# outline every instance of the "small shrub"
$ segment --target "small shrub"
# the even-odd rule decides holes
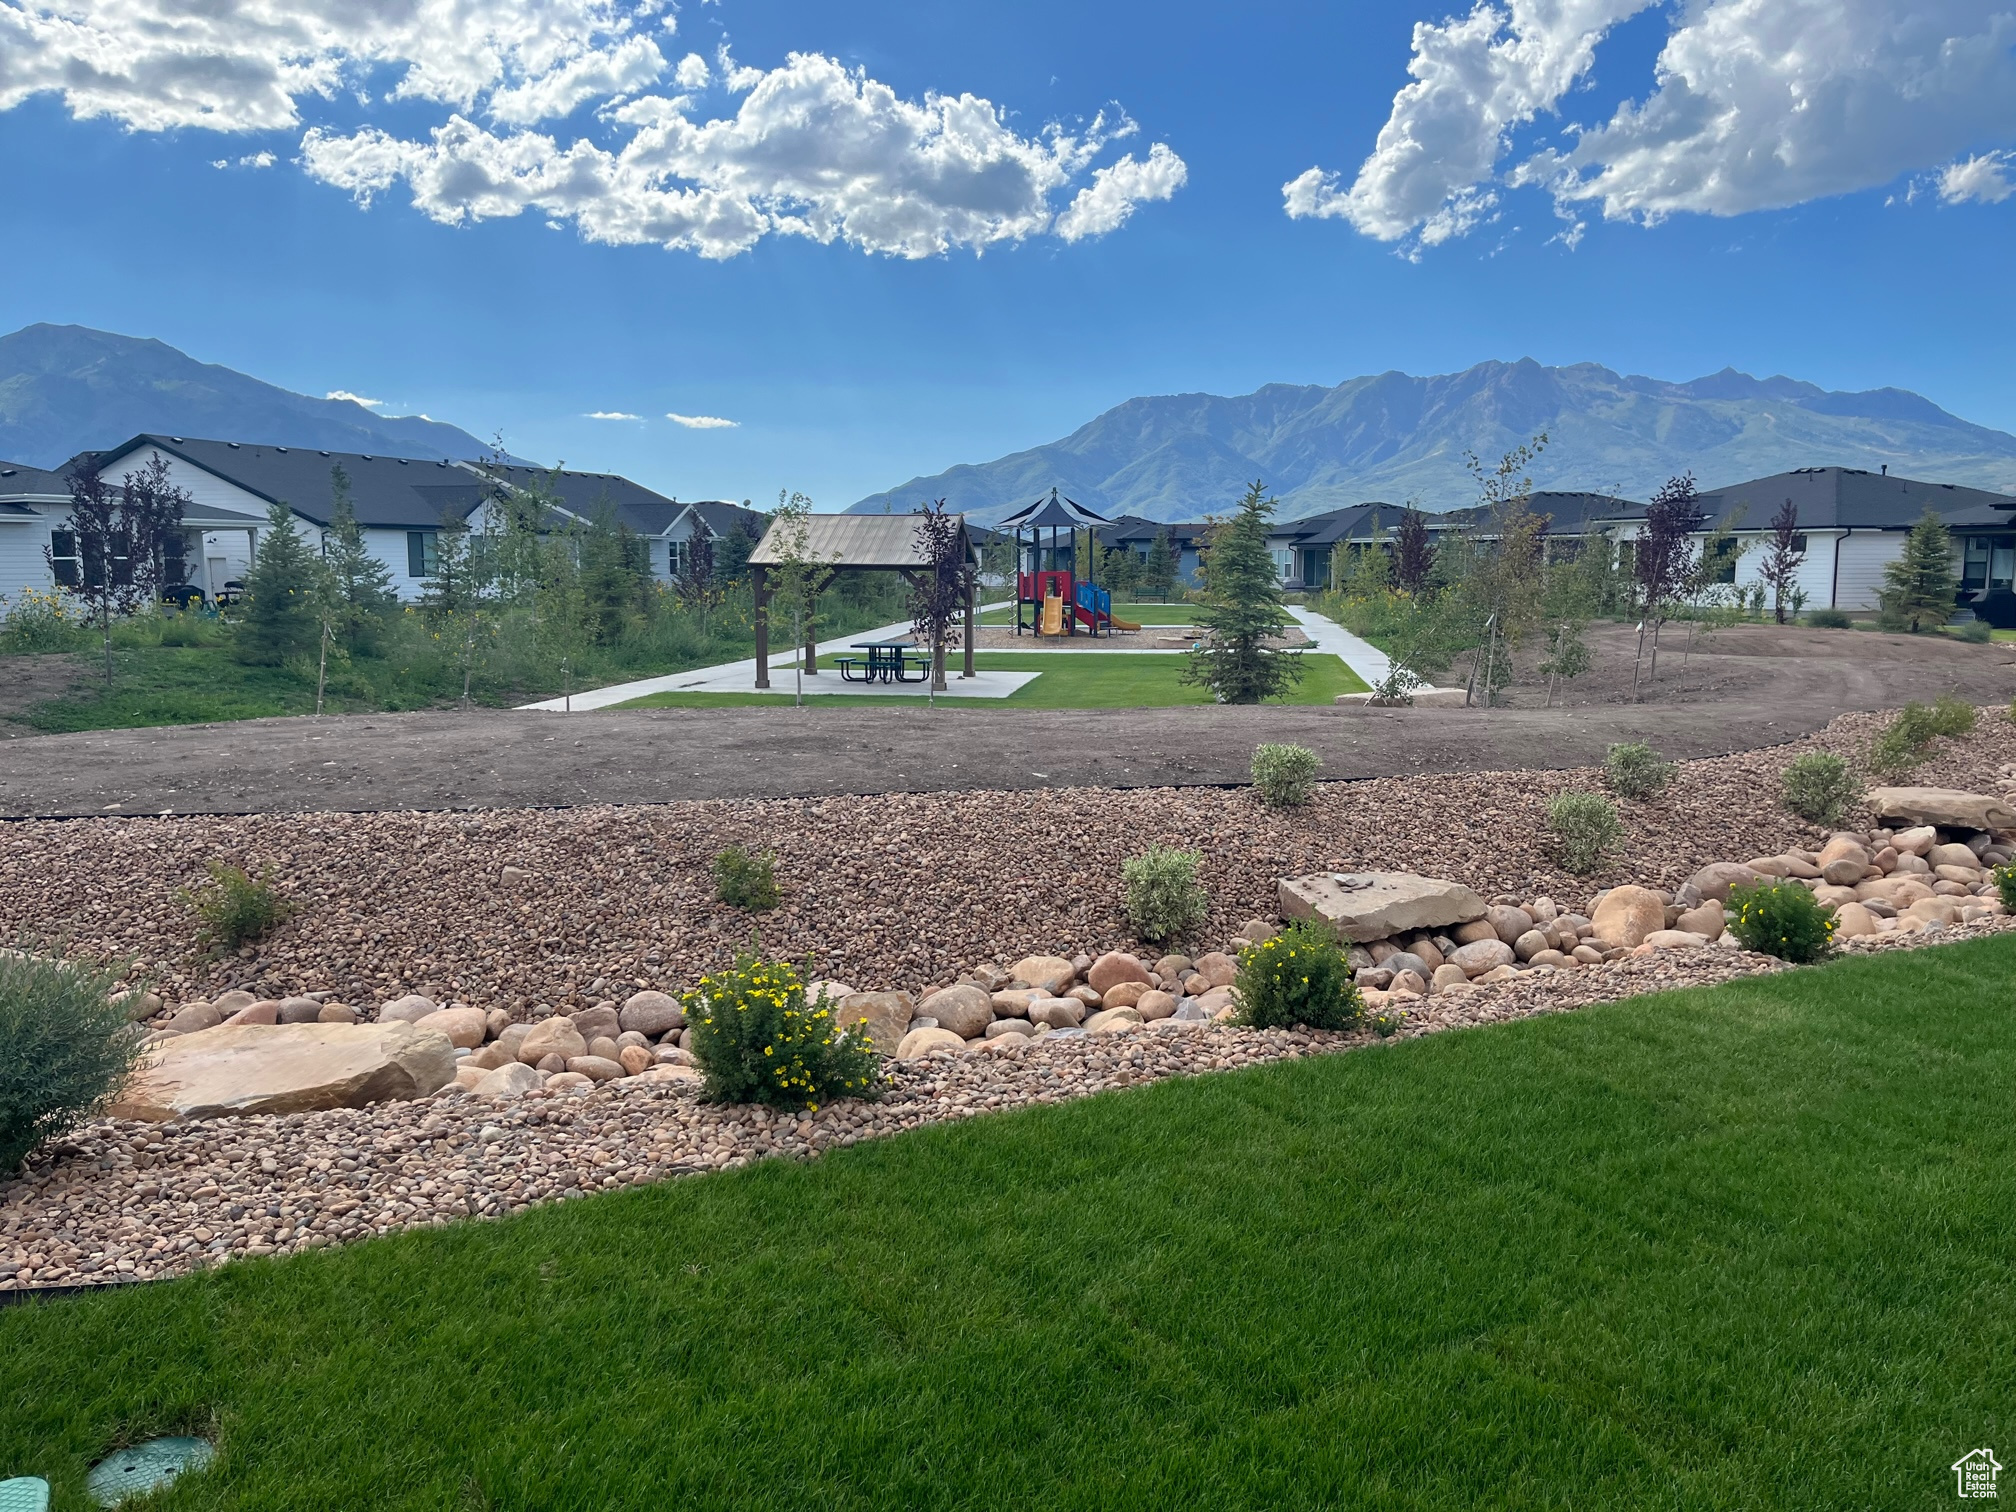
[[[208,881],[178,892],[177,899],[196,914],[200,924],[198,946],[224,952],[263,938],[293,913],[296,907],[270,885],[270,868],[255,879],[242,869],[214,859],[207,863]]]
[[[1641,743],[1617,743],[1609,746],[1604,765],[1606,779],[1612,791],[1623,797],[1635,799],[1648,797],[1662,790],[1670,784],[1677,772],[1677,765],[1663,758],[1648,745]]]
[[[769,854],[754,855],[739,846],[731,846],[718,853],[712,864],[717,900],[734,907],[753,912],[767,911],[778,907],[780,896],[775,878],[775,857]]]
[[[1957,639],[1970,644],[1989,644],[1992,640],[1992,626],[1984,620],[1974,619],[1956,628],[1953,633]]]
[[[1818,628],[1847,629],[1852,627],[1853,622],[1847,614],[1835,609],[1820,609],[1809,612],[1806,617],[1806,623],[1810,626]]]
[[[1208,899],[1196,876],[1202,858],[1199,852],[1153,846],[1143,855],[1123,861],[1122,876],[1127,918],[1138,937],[1153,943],[1201,926],[1208,913]]]
[[[1256,1028],[1276,1028],[1300,1025],[1313,1029],[1340,1030],[1354,1026],[1363,1012],[1363,1001],[1353,980],[1347,954],[1330,930],[1320,925],[1303,923],[1290,926],[1268,940],[1240,952],[1237,980],[1241,1022]]]
[[[125,1081],[143,1052],[124,1006],[110,1000],[116,984],[108,973],[23,951],[0,950],[0,1181],[11,1175],[38,1144],[63,1134],[100,1110]]]
[[[1252,779],[1264,802],[1271,807],[1282,808],[1299,806],[1309,801],[1321,760],[1311,748],[1291,743],[1264,743],[1256,746],[1251,765]]]
[[[808,1003],[802,975],[788,964],[768,962],[752,951],[739,955],[730,970],[707,976],[682,1001],[693,1035],[693,1050],[712,1100],[814,1110],[839,1097],[873,1098],[879,1090],[881,1068],[864,1026],[840,1029],[825,996]]]
[[[1929,706],[1915,701],[1906,704],[1896,717],[1871,742],[1867,757],[1870,769],[1880,775],[1892,777],[1904,776],[1924,761],[1937,738],[1962,736],[1973,729],[1978,718],[1976,709],[1951,695],[1943,695]]]
[[[1364,1021],[1380,1039],[1389,1038],[1403,1027],[1408,1017],[1407,1009],[1388,1006],[1364,1015]]]
[[[1835,923],[1831,913],[1807,889],[1792,881],[1775,881],[1730,889],[1728,929],[1745,949],[1776,956],[1789,962],[1803,964],[1821,959],[1832,950]]]
[[[1370,704],[1382,707],[1413,706],[1415,691],[1423,685],[1423,679],[1403,664],[1390,662],[1388,672],[1371,686]]]
[[[1855,797],[1858,784],[1850,765],[1841,756],[1822,752],[1808,752],[1791,761],[1781,774],[1782,802],[1787,810],[1810,823],[1828,828],[1839,827]]]
[[[2007,864],[1993,869],[1991,876],[1997,888],[2000,900],[2004,907],[2012,913],[2016,913],[2016,864]]]
[[[1624,833],[1614,805],[1597,793],[1567,792],[1557,795],[1549,804],[1547,822],[1555,855],[1565,870],[1583,876],[1595,871],[1609,855],[1621,846]]]

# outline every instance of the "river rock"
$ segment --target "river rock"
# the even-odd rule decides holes
[[[1138,1027],[1145,1021],[1135,1009],[1108,1009],[1094,1014],[1084,1022],[1086,1032],[1095,1034],[1123,1032],[1127,1029]]]
[[[111,1116],[149,1121],[311,1111],[428,1096],[455,1078],[455,1050],[445,1035],[427,1026],[396,1022],[358,1025],[312,1024],[228,1027],[161,1042],[111,1107]]]
[[[1174,994],[1161,990],[1150,990],[1142,995],[1133,1006],[1145,1022],[1152,1022],[1176,1016],[1180,1001]]]
[[[477,1096],[502,1100],[514,1100],[542,1086],[540,1075],[533,1067],[515,1061],[487,1071],[471,1090]]]
[[[1970,846],[1956,843],[1934,845],[1925,855],[1925,859],[1935,873],[1943,866],[1952,866],[1978,871],[1981,865],[1980,857]]]
[[[328,1002],[322,1004],[315,1022],[326,1023],[353,1024],[359,1021],[358,1010],[339,1002]]]
[[[232,989],[218,996],[212,1002],[220,1014],[220,1020],[234,1014],[258,1000],[255,994],[243,989]]]
[[[622,1030],[620,1017],[614,1007],[608,1004],[598,1004],[585,1009],[578,1010],[568,1015],[578,1033],[591,1044],[596,1038],[607,1038],[613,1041]]]
[[[1648,934],[1638,949],[1645,950],[1690,949],[1703,947],[1711,943],[1707,935],[1676,929],[1659,929]]]
[[[1862,880],[1870,865],[1869,855],[1860,843],[1847,837],[1838,836],[1829,841],[1819,854],[1817,868],[1820,879],[1834,885],[1852,886]]]
[[[897,1059],[906,1061],[919,1059],[934,1053],[946,1051],[957,1054],[965,1053],[966,1039],[944,1028],[912,1029],[901,1041],[897,1050]]]
[[[1499,939],[1493,938],[1463,944],[1450,956],[1448,964],[1461,969],[1468,978],[1473,978],[1499,967],[1512,965],[1516,959],[1513,948]]]
[[[1514,945],[1521,936],[1535,929],[1535,920],[1522,908],[1500,904],[1488,906],[1485,919],[1499,939],[1509,945]]]
[[[1043,989],[1053,996],[1061,996],[1076,979],[1078,972],[1071,962],[1055,956],[1030,956],[1016,963],[1011,969],[1014,984]]]
[[[1665,906],[1657,894],[1642,887],[1625,885],[1610,889],[1592,915],[1593,934],[1597,940],[1610,947],[1634,948],[1652,933],[1665,928]]]
[[[279,1000],[261,1000],[253,1003],[237,1011],[224,1020],[223,1027],[233,1027],[250,1025],[263,1026],[277,1025],[279,1021]]]
[[[2000,797],[1927,787],[1878,787],[1866,793],[1865,802],[1882,823],[1970,830],[2016,830],[2016,809]]]
[[[409,994],[381,1005],[377,1017],[379,1022],[415,1022],[438,1011],[438,1005],[430,998],[417,994]]]
[[[1904,830],[1893,835],[1892,844],[1899,853],[1922,858],[1938,843],[1938,833],[1936,827],[1925,825]]]
[[[1031,1036],[1036,1032],[1036,1026],[1025,1018],[1005,1018],[995,1020],[986,1027],[983,1037],[989,1041],[1010,1035],[1026,1037]]]
[[[835,1011],[835,1021],[843,1030],[858,1025],[864,1026],[870,1044],[878,1055],[886,1057],[895,1055],[916,1014],[914,998],[907,991],[854,993],[841,1000]]]
[[[181,1007],[169,1020],[165,1027],[178,1034],[185,1035],[200,1032],[215,1027],[221,1023],[224,1016],[212,1002],[196,1001]]]
[[[979,1037],[994,1017],[991,994],[976,985],[964,983],[939,990],[925,998],[918,1007],[919,1016],[935,1018],[941,1028],[958,1035],[963,1040]]]
[[[1236,980],[1238,967],[1236,960],[1227,953],[1213,951],[1198,957],[1195,964],[1197,973],[1205,978],[1209,988],[1228,987]]]
[[[532,1026],[518,1044],[516,1058],[525,1063],[536,1066],[549,1055],[557,1056],[563,1061],[587,1054],[587,1041],[568,1018],[556,1015]]]
[[[1136,1007],[1141,997],[1154,989],[1146,983],[1129,981],[1116,984],[1101,995],[1100,1007]]]
[[[1076,999],[1062,997],[1037,998],[1029,1004],[1027,1016],[1032,1023],[1048,1025],[1054,1029],[1077,1028],[1084,1020],[1085,1006]]]
[[[1726,926],[1725,910],[1720,902],[1709,900],[1697,907],[1683,912],[1675,922],[1674,928],[1692,933],[1700,934],[1710,939],[1719,938]]]
[[[686,1021],[684,1011],[677,999],[661,991],[647,989],[638,991],[626,999],[618,1015],[621,1030],[638,1032],[654,1040],[668,1033],[684,1029]]]
[[[1869,909],[1859,902],[1841,904],[1834,912],[1835,934],[1837,939],[1871,936],[1882,932],[1876,917]]]
[[[1482,897],[1464,884],[1399,872],[1325,872],[1280,881],[1277,890],[1283,918],[1321,920],[1330,923],[1343,939],[1364,943],[1414,931],[1437,929],[1483,918],[1487,906]]]
[[[1133,955],[1117,951],[1104,954],[1095,960],[1086,975],[1087,984],[1104,998],[1112,989],[1124,983],[1137,985],[1145,989],[1152,986],[1147,968]]]
[[[290,996],[280,1000],[277,1018],[278,1023],[286,1024],[318,1022],[323,1004],[315,999],[301,996]]]
[[[596,1054],[588,1054],[567,1059],[565,1067],[566,1071],[582,1075],[598,1082],[622,1079],[628,1073],[620,1061]]]
[[[444,1010],[427,1016],[418,1022],[443,1032],[457,1048],[475,1049],[484,1043],[488,1033],[487,1014],[482,1010],[471,1006]]]

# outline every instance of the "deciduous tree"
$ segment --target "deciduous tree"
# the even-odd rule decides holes
[[[925,566],[911,578],[910,608],[913,630],[930,648],[931,666],[930,692],[946,691],[945,642],[952,627],[959,621],[974,585],[974,566],[964,546],[963,516],[948,513],[942,497],[918,511],[914,539]]]
[[[1787,624],[1788,606],[1798,585],[1798,576],[1806,554],[1798,527],[1798,511],[1795,503],[1789,496],[1772,518],[1770,542],[1760,568],[1760,577],[1771,593],[1775,620],[1780,625]]]

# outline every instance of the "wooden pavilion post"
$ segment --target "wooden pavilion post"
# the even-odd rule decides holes
[[[751,564],[756,666],[754,688],[765,691],[770,688],[768,657],[769,653],[768,594],[767,569],[761,564]]]
[[[805,675],[817,675],[816,651],[817,598],[815,594],[808,603],[805,627],[805,634],[801,665]]]

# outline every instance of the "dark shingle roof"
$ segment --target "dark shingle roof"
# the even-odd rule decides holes
[[[67,498],[69,494],[69,484],[66,475],[15,463],[0,462],[0,500],[21,497],[44,497]],[[22,513],[31,512],[19,506],[14,507]]]
[[[110,451],[83,454],[77,461],[105,461],[148,443],[224,478],[268,502],[283,502],[301,517],[326,525],[332,513],[331,470],[341,464],[349,479],[353,508],[360,525],[393,528],[426,528],[438,525],[449,508],[466,515],[486,498],[485,480],[453,460],[429,461],[299,448],[142,434]]]
[[[1723,521],[1741,509],[1742,528],[1762,530],[1788,498],[1797,506],[1801,528],[1907,529],[1922,516],[1928,504],[1942,517],[1965,515],[1968,522],[2007,523],[2007,517],[1993,517],[1994,510],[2016,509],[2016,497],[1959,485],[1932,483],[1861,469],[1818,467],[1777,474],[1704,492],[1700,500],[1710,520]]]
[[[1123,515],[1097,530],[1103,544],[1110,549],[1123,544],[1150,543],[1162,532],[1167,531],[1173,545],[1179,548],[1193,548],[1202,541],[1209,528],[1204,522],[1163,522],[1130,515]]]

